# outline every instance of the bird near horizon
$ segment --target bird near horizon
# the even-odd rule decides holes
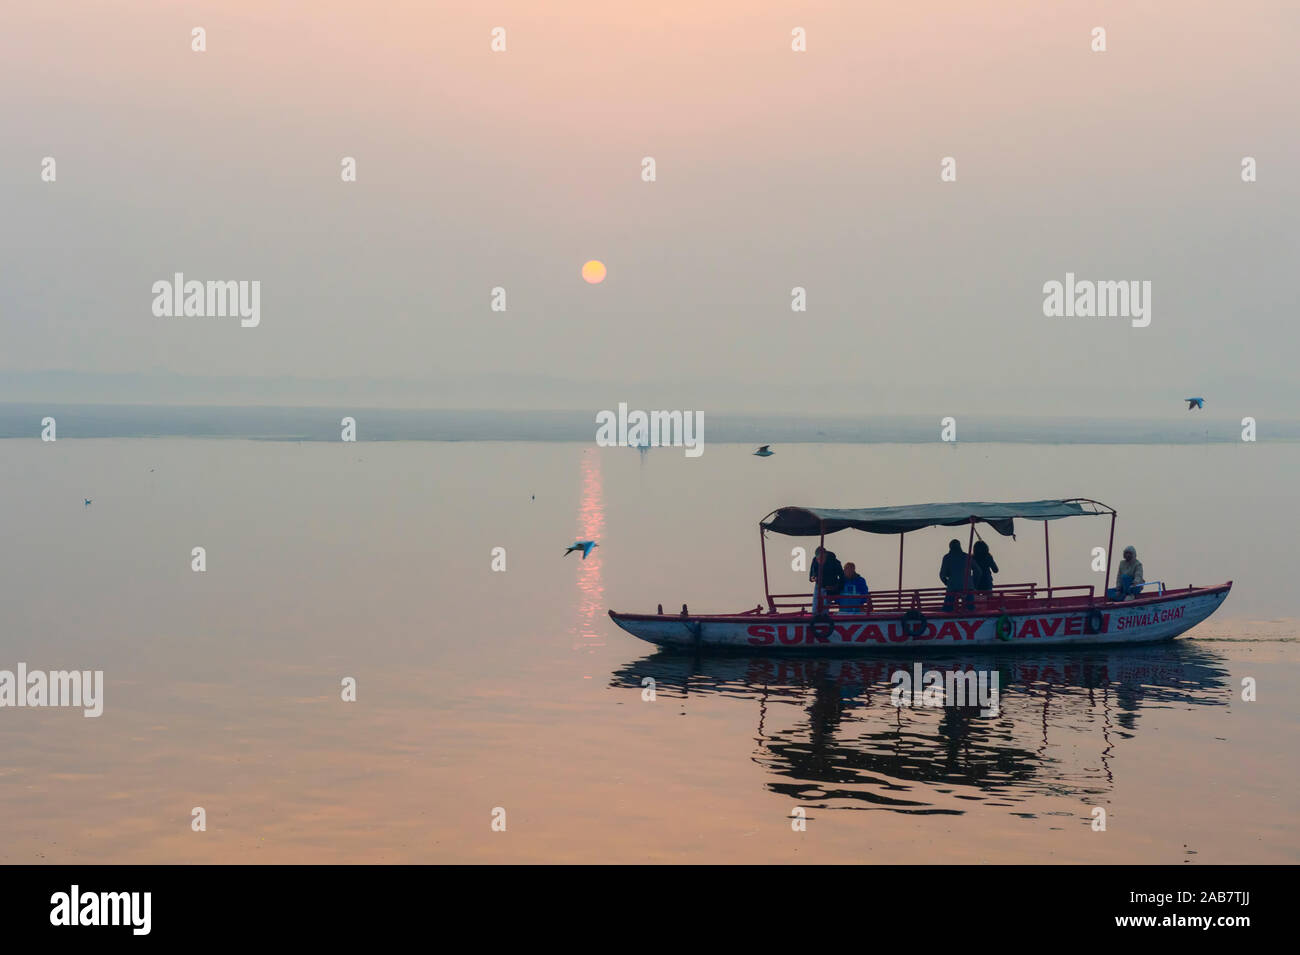
[[[1188,410],[1203,409],[1205,399],[1202,397],[1192,397],[1183,399],[1188,402]]]
[[[564,556],[576,551],[582,551],[584,561],[593,549],[599,545],[592,541],[587,540],[583,541],[576,541],[564,551]]]
[[[775,453],[770,449],[770,445],[763,445],[753,452],[754,455],[764,457],[773,455]]]

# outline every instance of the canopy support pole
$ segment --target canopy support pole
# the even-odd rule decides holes
[[[1107,557],[1107,562],[1106,575],[1103,583],[1102,592],[1103,598],[1105,595],[1109,586],[1110,576],[1111,559],[1113,547],[1116,513],[1112,511],[1112,518],[1108,545],[1106,553]]]
[[[1050,551],[1050,545],[1048,533],[1049,521],[1043,520],[1045,546],[1047,585],[1047,607],[1051,606],[1052,593],[1051,584]]]
[[[903,583],[903,558],[905,534],[900,532],[899,567],[898,586],[900,606],[901,606]]]
[[[770,592],[770,588],[768,576],[768,569],[766,561],[765,546],[765,530],[760,522],[760,549],[763,568],[764,592],[770,613],[775,610]]]
[[[971,588],[971,564],[973,557],[972,553],[976,522],[976,518],[973,515],[970,519],[970,532],[968,536],[968,543],[963,583],[964,587],[962,596],[963,606],[973,607],[973,592]],[[970,605],[965,604],[969,599]]]
[[[819,603],[824,599],[822,588],[825,560],[825,531],[824,520],[820,520],[820,541],[819,548],[822,557],[817,558],[818,566],[817,578],[813,597],[812,612],[815,616],[822,608]]]

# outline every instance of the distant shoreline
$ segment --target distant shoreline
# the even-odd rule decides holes
[[[97,438],[228,438],[290,442],[340,441],[340,423],[343,417],[356,418],[358,441],[543,441],[595,443],[595,411],[523,411],[386,408],[98,404],[0,403],[0,438],[40,438],[44,417],[56,419],[58,439]],[[1210,417],[1198,411],[1153,420],[970,415],[957,417],[957,444],[990,444],[1194,445],[1241,443],[1241,419]],[[705,444],[940,444],[941,414],[847,416],[712,414],[703,408]],[[1300,442],[1300,421],[1264,418],[1258,420],[1258,443]]]

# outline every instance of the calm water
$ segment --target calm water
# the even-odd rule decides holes
[[[1296,445],[790,445],[763,461],[746,446],[709,444],[703,457],[553,442],[323,444],[225,439],[0,440],[3,629],[0,667],[104,669],[105,714],[97,720],[63,709],[0,709],[0,854],[5,862],[414,861],[911,861],[1298,862],[1296,752],[1300,658],[1294,589]],[[1176,585],[1236,581],[1225,608],[1188,639],[1150,648],[926,658],[928,667],[997,667],[1002,713],[891,707],[888,674],[912,658],[689,657],[662,654],[611,626],[606,609],[740,610],[761,600],[757,520],[779,504],[848,505],[1075,496],[1097,497],[1121,511],[1116,546],[1136,544],[1149,577]],[[1052,525],[1054,583],[1101,583],[1088,567],[1109,523],[1084,519]],[[833,544],[879,588],[897,576],[897,540],[844,533]],[[1042,527],[1025,525],[1017,540],[991,539],[1005,581],[1042,579]],[[905,583],[931,586],[950,533],[938,529],[908,536]],[[787,540],[768,541],[773,587],[798,584]],[[560,553],[577,536],[601,541],[587,562]],[[1241,702],[1242,678],[1258,680],[1259,702]],[[207,573],[189,569],[194,546],[207,548]],[[340,701],[342,678],[357,679],[357,702]],[[194,806],[207,809],[208,831],[190,831]],[[1107,809],[1107,832],[1091,831],[1092,807]],[[507,832],[490,830],[493,807],[506,809]],[[807,832],[791,831],[794,808],[807,810]],[[505,548],[506,571],[491,570],[494,547]],[[642,700],[645,677],[656,681],[656,700]]]

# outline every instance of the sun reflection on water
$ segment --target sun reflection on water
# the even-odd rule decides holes
[[[581,564],[577,577],[578,597],[578,618],[573,632],[575,650],[584,649],[592,653],[595,648],[604,646],[605,642],[598,629],[598,622],[604,614],[604,600],[601,573],[601,548],[597,546]],[[602,539],[605,520],[603,506],[603,491],[599,452],[589,450],[581,456],[583,485],[579,513],[578,540],[592,540],[604,547]]]

